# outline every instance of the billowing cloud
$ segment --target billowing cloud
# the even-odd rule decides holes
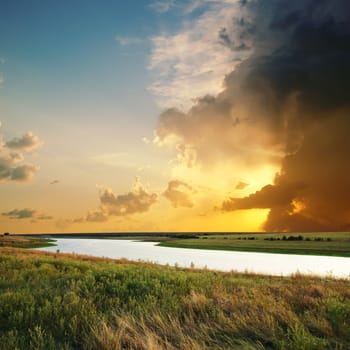
[[[38,147],[42,144],[42,141],[36,136],[31,132],[27,132],[20,137],[18,138],[14,138],[11,140],[6,142],[5,145],[8,149],[20,151],[30,151]]]
[[[155,80],[150,89],[156,97],[159,104],[164,107],[171,105],[186,108],[192,105],[194,100],[206,94],[215,94],[223,89],[222,81],[224,76],[230,72],[234,66],[251,53],[248,35],[241,35],[243,27],[236,21],[231,21],[237,15],[241,16],[241,10],[238,1],[194,1],[185,6],[178,5],[185,14],[201,7],[202,14],[195,21],[188,16],[184,22],[183,28],[174,34],[162,34],[151,38],[153,48],[151,54],[149,67],[155,75]],[[237,51],[233,53],[232,48],[224,45],[222,40],[218,40],[218,32],[223,29],[222,36],[226,36],[228,30],[236,33],[235,42],[246,49]],[[248,26],[248,19],[244,31]]]
[[[246,46],[253,49],[253,53],[239,64],[225,77],[224,90],[215,97],[207,96],[200,99],[186,112],[172,108],[161,114],[156,131],[157,143],[174,142],[179,152],[179,157],[191,166],[195,163],[205,165],[223,161],[240,159],[249,163],[271,163],[280,164],[280,170],[273,183],[264,187],[259,191],[244,198],[230,198],[221,205],[224,210],[233,210],[253,208],[267,208],[271,210],[264,228],[271,231],[326,230],[347,230],[350,226],[350,181],[349,177],[350,121],[350,5],[347,0],[324,1],[306,0],[286,1],[288,0],[268,1],[239,1],[242,11],[239,20],[234,16],[233,22],[242,27],[242,43],[237,38],[237,32],[219,21],[221,27],[216,29],[217,41],[232,52],[240,51]]]
[[[27,164],[23,163],[24,157],[24,153],[32,150],[41,145],[42,143],[38,137],[33,135],[31,132],[27,132],[22,137],[13,139],[4,143],[0,139],[0,181],[8,181],[25,182],[30,180],[35,172],[39,171],[39,167],[31,164]]]
[[[150,209],[151,206],[157,202],[158,198],[157,193],[150,193],[144,189],[138,177],[137,179],[133,191],[123,194],[116,195],[112,190],[107,188],[101,189],[99,194],[100,198],[101,207],[110,215],[119,216],[123,216],[146,212]]]
[[[11,219],[29,219],[46,220],[50,220],[54,217],[47,215],[38,213],[38,211],[34,209],[27,208],[23,209],[14,209],[10,211],[6,212],[4,212],[0,215],[8,217]]]
[[[173,181],[169,181],[168,186],[163,195],[169,200],[173,207],[177,208],[180,207],[193,207],[193,203],[191,199],[191,194],[193,193],[193,189],[191,186],[184,182],[179,180],[171,180]]]
[[[38,171],[39,167],[37,166],[25,164],[16,167],[12,169],[11,174],[11,180],[16,181],[24,181],[22,182],[28,181],[30,180],[35,172]]]
[[[301,183],[295,183],[291,184],[289,183],[287,184],[279,184],[279,186],[269,185],[264,186],[262,189],[246,197],[242,198],[231,198],[223,202],[222,209],[227,211],[232,210],[258,208],[262,209],[273,208],[285,207],[292,203],[297,194],[301,192],[305,189],[305,185]]]
[[[39,167],[29,164],[21,164],[23,157],[21,154],[15,153],[10,153],[3,149],[0,149],[0,181],[12,181],[25,182],[30,180],[35,172],[38,171]]]

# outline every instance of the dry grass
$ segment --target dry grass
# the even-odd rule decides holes
[[[170,267],[163,267],[158,265],[67,254],[42,252],[9,248],[0,248],[0,349],[88,349],[135,349],[139,350],[216,349],[272,349],[287,350],[350,349],[350,281],[342,279],[297,276],[281,278],[249,274],[227,273]]]

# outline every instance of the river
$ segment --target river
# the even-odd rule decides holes
[[[157,246],[157,242],[146,242],[131,240],[103,239],[61,238],[56,240],[57,246],[42,248],[38,250],[55,252],[58,250],[64,253],[72,253],[111,258],[116,259],[125,258],[129,260],[153,262],[164,265],[168,264],[184,267],[208,268],[213,270],[247,272],[261,273],[271,275],[288,275],[296,273],[309,274],[313,274],[322,276],[345,277],[350,278],[350,258],[340,257],[282,254],[224,251],[181,248],[173,248]]]

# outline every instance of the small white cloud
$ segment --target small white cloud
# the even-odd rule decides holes
[[[115,39],[118,43],[119,45],[124,46],[138,45],[143,43],[144,41],[143,39],[135,37],[130,37],[116,36]]]
[[[164,0],[162,1],[156,1],[150,4],[149,7],[155,11],[162,14],[163,13],[169,12],[176,4],[176,1],[174,0]]]
[[[152,141],[146,137],[143,137],[142,140],[145,144],[148,144]]]

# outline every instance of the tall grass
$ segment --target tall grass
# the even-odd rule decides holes
[[[279,349],[283,350],[350,349],[350,282],[346,280],[336,280],[329,278],[305,277],[298,275],[286,278],[233,273],[220,273],[211,271],[187,270],[171,267],[162,267],[152,264],[132,263],[59,254],[52,254],[2,248],[0,252],[0,349],[48,350],[53,349],[148,349]]]

